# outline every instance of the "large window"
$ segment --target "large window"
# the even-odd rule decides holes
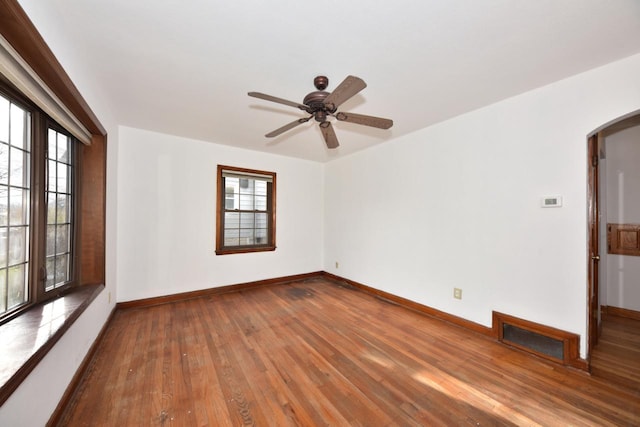
[[[58,291],[74,283],[73,249],[74,245],[74,151],[75,140],[44,113],[7,86],[0,85],[0,321],[8,318],[33,304],[54,296]]]
[[[217,221],[216,254],[223,254],[262,251],[275,250],[275,199],[276,173],[218,165],[217,200]]]

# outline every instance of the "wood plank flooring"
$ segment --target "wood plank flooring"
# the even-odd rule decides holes
[[[640,320],[610,315],[603,315],[602,322],[602,333],[594,349],[591,362],[593,375],[619,383],[640,392]]]
[[[152,307],[117,311],[85,376],[61,419],[61,426],[242,426],[450,426],[454,425],[545,426],[640,426],[640,393],[508,348],[492,339],[377,299],[364,292],[319,279],[266,287]]]

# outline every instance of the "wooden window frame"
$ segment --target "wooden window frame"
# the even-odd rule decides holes
[[[0,94],[30,114],[29,147],[30,156],[29,169],[30,181],[29,212],[28,263],[27,285],[28,293],[25,302],[0,314],[0,324],[7,322],[29,309],[35,304],[42,303],[58,296],[79,283],[77,263],[78,234],[77,227],[77,184],[79,164],[77,152],[80,143],[70,132],[57,123],[5,80],[0,77]],[[69,279],[63,284],[47,290],[45,284],[46,280],[45,273],[47,226],[47,206],[46,202],[48,177],[46,171],[49,129],[65,135],[71,139],[71,149],[69,162],[73,170],[70,184],[72,199],[72,206],[70,212],[70,236]]]
[[[70,132],[55,122],[50,118],[45,129],[46,134],[44,143],[48,146],[48,130],[50,129],[62,134],[71,139],[71,151],[68,164],[72,173],[70,185],[71,207],[68,214],[70,215],[70,230],[71,234],[68,238],[70,239],[69,256],[69,280],[62,285],[55,285],[50,289],[46,291],[46,278],[40,278],[44,285],[44,292],[48,294],[59,294],[68,288],[73,287],[78,285],[77,250],[78,252],[78,211],[77,207],[78,193],[78,177],[79,163],[78,148],[82,143],[70,134]],[[43,206],[41,214],[44,218],[41,218],[42,227],[41,232],[45,238],[42,243],[46,246],[47,229],[49,224],[47,220],[48,210],[47,203],[48,183],[47,168],[46,163],[43,168],[44,178],[42,182],[43,186],[41,198]],[[43,161],[47,163],[50,158],[50,153],[46,153],[43,157]],[[46,262],[46,250],[41,254],[42,258]],[[57,191],[50,194],[61,194]]]
[[[254,252],[273,251],[276,249],[276,173],[266,171],[223,165],[218,165],[217,170],[216,225],[216,255],[222,255]],[[266,176],[270,177],[271,181],[268,185],[269,188],[267,196],[267,220],[268,224],[267,239],[267,244],[231,246],[224,246],[224,224],[225,212],[228,211],[226,207],[227,195],[225,183],[224,172],[236,172],[242,175],[247,175],[248,178],[254,177]]]

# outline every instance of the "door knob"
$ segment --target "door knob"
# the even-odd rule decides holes
[[[600,256],[598,255],[594,255],[593,257],[592,255],[592,260],[598,261],[600,260]]]

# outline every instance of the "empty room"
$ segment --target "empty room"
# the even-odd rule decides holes
[[[639,0],[441,0],[381,2],[191,1],[0,0],[0,426],[460,426],[640,426],[640,36]]]

